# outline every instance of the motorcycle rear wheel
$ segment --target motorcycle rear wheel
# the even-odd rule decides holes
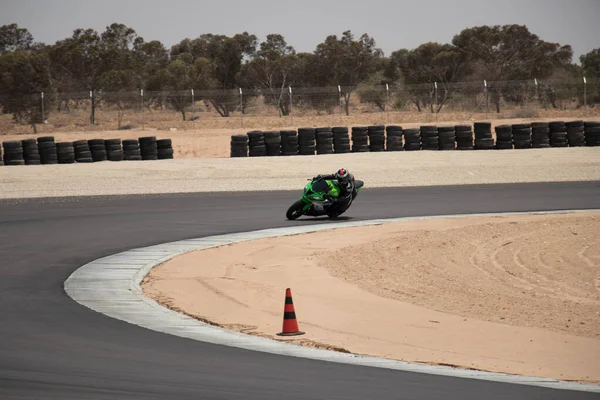
[[[286,213],[286,218],[289,220],[294,220],[298,218],[303,215],[304,202],[300,200],[299,200],[295,202],[289,207],[289,208]]]

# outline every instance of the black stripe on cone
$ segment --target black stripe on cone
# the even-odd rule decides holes
[[[291,289],[287,288],[286,291],[283,320],[283,327],[282,331],[276,335],[283,336],[290,336],[303,335],[304,332],[299,331],[298,323],[297,321],[294,307],[291,293]]]

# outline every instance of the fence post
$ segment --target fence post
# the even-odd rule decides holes
[[[140,111],[141,117],[142,129],[144,129],[144,119],[143,115],[144,105],[144,90],[142,89],[140,89]]]
[[[293,116],[292,112],[293,100],[292,90],[291,86],[288,86],[289,92],[289,101],[290,103],[289,108],[289,112],[291,123],[292,127],[293,125]]]
[[[587,116],[587,81],[585,76],[583,77],[584,89],[584,115]]]
[[[384,108],[385,113],[386,111],[386,122],[389,123],[389,106],[389,86],[386,82],[386,102]]]
[[[91,125],[95,125],[95,99],[93,90],[90,90],[91,107],[91,111],[90,120]]]
[[[435,103],[436,111],[436,123],[438,120],[438,112],[439,108],[438,103],[438,89],[437,82],[434,82]]]
[[[484,90],[486,101],[486,119],[488,118],[489,106],[489,95],[487,86],[487,82],[488,81],[484,80]]]
[[[342,102],[341,91],[341,87],[342,86],[338,85],[338,93],[339,103],[340,113],[339,111],[340,119],[340,125],[342,122]]]
[[[242,88],[239,88],[240,100],[240,111],[241,121],[241,125],[242,129],[244,127],[243,118],[243,97]]]
[[[191,107],[192,121],[195,121],[194,106],[195,102],[195,98],[194,89],[191,89],[191,98],[192,102],[191,103]]]
[[[41,122],[42,124],[45,123],[45,114],[44,97],[44,92],[41,92]]]

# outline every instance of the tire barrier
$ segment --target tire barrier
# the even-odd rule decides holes
[[[56,142],[54,136],[43,136],[36,139],[32,138],[18,140],[4,141],[0,147],[0,165],[34,165],[88,163],[107,161],[128,161],[174,159],[174,154],[171,139],[162,139],[158,140],[154,137],[144,137],[137,139],[96,139]],[[241,135],[247,143],[248,135]]]
[[[396,125],[381,125],[341,127],[298,128],[297,132],[293,130],[277,131],[251,131],[246,134],[231,135],[231,157],[290,155],[303,155],[395,151],[438,150],[497,150],[563,147],[600,146],[600,121],[578,121],[567,122],[560,121],[546,122],[537,122],[495,126],[494,135],[491,122],[475,122],[471,125],[438,126],[432,125],[424,125],[417,128],[406,128]]]
[[[56,142],[58,163],[61,164],[71,164],[75,162],[75,156],[74,151],[73,142]]]
[[[454,126],[442,126],[438,128],[438,145],[440,150],[455,150],[456,146],[456,132]]]
[[[89,139],[88,143],[92,156],[93,162],[99,162],[106,161],[107,157],[106,144],[104,139]]]
[[[586,146],[600,146],[600,122],[584,122],[584,129]]]
[[[550,148],[550,129],[548,123],[540,122],[531,123],[531,142],[533,148]]]
[[[565,122],[561,121],[555,121],[549,123],[550,131],[550,143],[551,147],[567,147],[568,145],[567,138],[567,134]]]
[[[491,123],[487,122],[475,122],[473,126],[474,126],[475,145],[474,146],[475,150],[491,150],[496,148],[494,140],[491,129]]]
[[[401,126],[394,125],[390,125],[385,128],[386,132],[386,138],[385,147],[386,151],[404,151],[403,142],[403,130]]]
[[[457,150],[474,150],[474,137],[473,130],[472,126],[468,125],[455,125],[456,147]]]
[[[263,131],[264,140],[266,151],[266,156],[279,156],[281,153],[281,135],[279,131]]]
[[[296,131],[290,130],[284,130],[280,131],[281,139],[281,156],[289,156],[298,155],[299,147],[299,140],[297,134],[296,136]]]
[[[438,126],[426,125],[420,127],[422,150],[439,150],[439,143]]]
[[[496,149],[500,150],[504,150],[513,149],[513,134],[511,125],[499,125],[495,127],[496,139]]]
[[[230,157],[248,157],[248,148],[249,136],[242,134],[235,134],[237,135],[232,135],[230,143],[231,147],[230,152]]]
[[[368,127],[358,126],[356,127],[352,127],[351,140],[352,138],[352,152],[370,152],[368,132]]]
[[[158,160],[157,140],[155,136],[149,136],[147,137],[141,137],[138,139],[139,141],[142,160]]]
[[[35,139],[25,139],[21,141],[23,150],[23,157],[26,165],[41,165],[41,159],[37,142]]]
[[[73,142],[74,151],[75,157],[75,163],[90,163],[94,162],[91,151],[90,146],[87,140],[78,140]]]
[[[384,125],[374,125],[372,126],[368,126],[369,148],[370,152],[381,152],[385,151],[385,138],[386,134]]]
[[[249,156],[252,157],[266,156],[266,146],[264,136],[262,131],[253,131],[248,133],[249,141],[248,147],[249,149]]]
[[[43,137],[39,137],[37,140],[39,152],[40,153],[41,163],[45,165],[58,164],[57,148],[54,137],[50,136],[45,136]]]
[[[567,142],[569,147],[578,147],[585,146],[585,136],[584,121],[572,121],[565,124],[567,131]]]
[[[326,127],[322,127],[320,128],[316,128],[315,131],[316,151],[318,155],[323,154],[334,154],[333,145],[333,133],[332,128]]]
[[[315,136],[316,130],[313,128],[298,128],[298,149],[299,155],[314,155],[316,150],[315,141]]]
[[[346,127],[332,127],[333,139],[333,149],[335,154],[351,153],[351,145],[349,133],[349,129]]]
[[[7,141],[3,143],[3,150],[4,154],[3,158],[4,164],[8,166],[25,165],[25,162],[23,156],[23,149],[21,141]]]
[[[141,161],[142,159],[140,144],[138,139],[126,139],[122,141],[123,151],[123,160],[128,161]],[[247,141],[247,136],[246,139]]]
[[[412,151],[421,150],[422,143],[421,142],[421,131],[417,128],[413,128],[409,129],[405,129],[404,132],[405,142],[404,147],[406,151]]]
[[[157,156],[158,160],[171,159],[175,158],[174,157],[174,151],[172,147],[172,139],[160,139],[156,141],[157,147]]]
[[[531,135],[531,124],[512,124],[512,131],[514,146],[515,149],[524,149],[531,148],[531,142],[532,144]]]
[[[122,144],[121,139],[106,139],[105,142],[106,152],[107,156],[107,160],[112,161],[122,161],[123,157]]]

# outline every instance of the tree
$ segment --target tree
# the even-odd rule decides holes
[[[42,122],[46,116],[42,114],[40,93],[44,92],[49,97],[52,93],[52,83],[49,58],[45,52],[34,52],[19,50],[3,54],[0,58],[0,93],[8,93],[2,105],[5,112],[11,113],[16,122],[26,121],[31,124],[36,132],[36,124]]]
[[[9,52],[20,50],[29,50],[33,45],[33,37],[27,29],[19,28],[17,24],[8,24],[0,27],[0,55]]]
[[[359,40],[355,40],[351,31],[344,31],[340,39],[335,35],[329,35],[324,42],[318,45],[314,53],[315,56],[311,65],[311,73],[315,84],[319,86],[335,86],[339,85],[344,87],[342,93],[346,115],[349,115],[349,105],[351,94],[358,84],[368,78],[376,69],[378,60],[383,56],[383,52],[377,47],[374,39],[363,33]]]
[[[294,84],[299,72],[299,65],[294,48],[290,46],[288,46],[283,36],[278,34],[267,35],[266,41],[261,43],[259,50],[250,62],[246,64],[242,70],[240,83],[245,83],[250,87],[256,87],[263,93],[266,102],[277,106],[280,116],[285,115],[289,115],[289,109],[290,105],[288,87]]]
[[[588,90],[588,98],[593,102],[600,102],[600,48],[597,48],[580,57],[580,59],[583,75],[586,77]]]
[[[439,112],[450,98],[453,90],[454,83],[470,74],[469,60],[468,55],[451,45],[428,42],[410,51],[403,49],[393,54],[393,59],[404,78],[405,83],[415,85],[409,90],[419,111],[428,104],[432,113]],[[437,101],[435,101],[435,91],[434,82],[438,85],[438,91]]]
[[[203,68],[203,72],[210,73],[210,77],[206,77],[203,81],[212,83],[213,87],[201,89],[211,89],[213,95],[209,95],[207,99],[222,117],[228,117],[233,110],[237,108],[239,103],[237,97],[229,95],[232,89],[237,89],[239,76],[242,69],[244,59],[252,57],[256,53],[257,41],[256,36],[245,32],[230,37],[223,35],[204,34],[195,40],[185,39],[177,45],[173,46],[171,50],[171,57],[175,60],[179,60],[188,64],[194,64],[199,57],[210,61],[210,68]]]
[[[554,69],[571,63],[572,57],[572,50],[570,46],[562,46],[557,43],[551,43],[543,41],[536,35],[530,32],[525,25],[509,25],[497,26],[482,26],[465,29],[453,38],[452,43],[472,60],[482,66],[482,76],[477,78],[493,81],[544,79],[551,75]],[[502,85],[496,85],[493,94],[493,100],[496,105],[496,110],[500,113],[500,105]]]

